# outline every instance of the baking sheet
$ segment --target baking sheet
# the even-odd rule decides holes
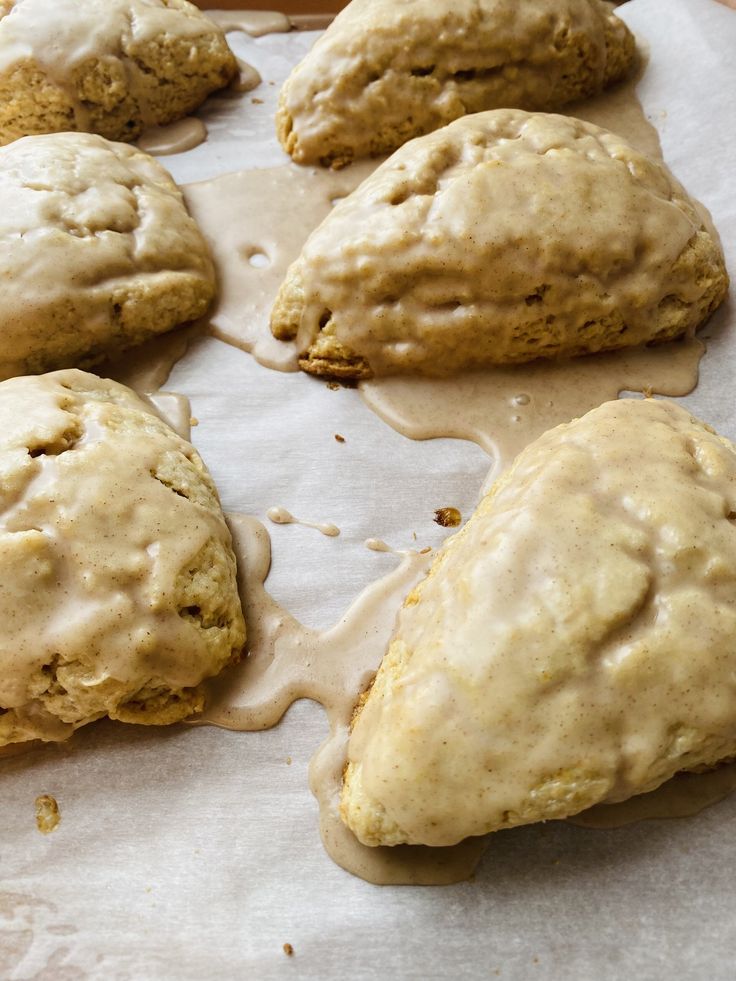
[[[5,979],[332,978],[342,977],[613,979],[635,974],[643,979],[733,977],[734,887],[736,796],[689,820],[651,822],[614,831],[591,831],[553,822],[494,835],[474,882],[444,888],[372,887],[332,864],[319,842],[316,804],[307,790],[307,761],[328,730],[320,707],[303,702],[293,706],[283,724],[266,733],[240,734],[211,729],[148,730],[102,723],[78,732],[71,746],[50,747],[0,767],[0,978]],[[445,533],[432,522],[434,508],[451,504],[469,513],[490,463],[478,446],[460,441],[409,442],[366,410],[356,392],[261,368],[248,355],[206,338],[176,367],[167,387],[188,395],[200,424],[192,435],[218,483],[225,508],[264,517],[268,507],[281,504],[303,519],[336,522],[343,534],[332,540],[302,526],[269,526],[274,546],[269,591],[309,626],[332,624],[360,588],[393,566],[395,558],[365,550],[363,539],[377,536],[398,547],[436,545]],[[736,106],[736,14],[710,0],[631,0],[619,13],[649,46],[652,60],[638,90],[646,110],[660,130],[665,157],[679,178],[711,209],[722,235],[731,271],[736,269]],[[233,34],[234,48],[261,71],[265,84],[242,100],[216,99],[204,112],[211,135],[206,146],[164,161],[181,182],[253,166],[275,166],[286,160],[270,134],[278,85],[315,35],[300,33],[252,40]],[[736,439],[734,295],[729,306],[713,319],[699,387],[686,401],[694,411]],[[44,837],[35,829],[33,800],[42,792],[57,796],[63,820],[55,833]]]

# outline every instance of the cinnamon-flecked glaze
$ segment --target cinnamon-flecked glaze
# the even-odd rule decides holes
[[[369,845],[407,843],[445,845],[501,828],[571,815],[600,802],[621,800],[653,789],[681,770],[711,764],[736,753],[736,448],[680,407],[668,402],[632,399],[608,402],[576,421],[550,431],[528,447],[482,501],[469,523],[440,550],[427,578],[409,594],[372,689],[357,716],[351,738],[342,801],[343,817],[360,840]]]
[[[302,368],[310,373],[352,377],[414,373],[436,376],[482,366],[575,356],[671,339],[693,332],[725,297],[728,286],[722,251],[697,205],[665,167],[613,133],[572,117],[504,109],[468,116],[402,147],[332,211],[306,242],[300,257],[291,265],[272,311],[272,332],[281,339],[295,338]]]
[[[64,740],[75,728],[102,716],[142,724],[167,724],[181,719],[204,706],[201,684],[241,652],[245,634],[230,536],[212,480],[192,445],[174,433],[139,397],[121,385],[74,369],[41,376],[16,378],[0,383],[0,545],[0,744],[36,739]]]
[[[352,0],[296,68],[283,87],[276,122],[280,142],[298,163],[342,166],[358,156],[388,154],[410,139],[438,128],[466,114],[505,106],[547,111],[592,95],[630,71],[635,55],[635,40],[624,23],[601,0]]]

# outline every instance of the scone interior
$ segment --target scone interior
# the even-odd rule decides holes
[[[653,789],[679,771],[715,763],[736,753],[736,448],[682,408],[668,402],[632,399],[607,403],[578,420],[552,430],[528,447],[486,496],[464,529],[443,545],[426,579],[408,596],[372,689],[359,708],[350,740],[342,797],[342,818],[366,845],[451,845],[466,837],[541,820],[564,818],[600,802],[614,802]]]
[[[353,0],[294,70],[282,89],[276,127],[282,145],[298,163],[343,166],[356,157],[389,153],[408,140],[438,128],[463,115],[505,106],[548,111],[595,93],[628,73],[635,58],[635,40],[626,26],[602,0]]]
[[[187,212],[182,194],[166,170],[155,159],[132,147],[89,134],[67,133],[22,138],[0,151],[0,377],[43,371],[52,368],[87,365],[205,314],[216,292],[214,268],[203,235]]]
[[[66,738],[76,728],[102,716],[143,724],[170,724],[203,707],[202,682],[240,654],[245,638],[231,539],[212,480],[193,446],[178,436],[129,389],[76,369],[41,376],[13,378],[0,384],[0,616],[4,625],[0,642],[0,745],[34,739],[50,741]]]
[[[114,140],[134,140],[146,126],[167,124],[195,110],[210,93],[228,84],[237,72],[237,63],[221,30],[188,0],[0,0],[0,144],[25,135],[73,130],[95,132]]]
[[[704,222],[701,210],[662,163],[651,159],[614,133],[571,117],[504,109],[468,116],[403,146],[327,216],[289,269],[272,311],[271,328],[277,338],[296,341],[302,369],[313,374],[355,378],[394,374],[441,375],[496,364],[515,364],[542,358],[564,358],[673,339],[693,332],[726,297],[728,282],[721,246]]]

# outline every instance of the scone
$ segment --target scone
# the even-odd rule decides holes
[[[272,311],[271,330],[279,339],[296,340],[304,371],[349,378],[412,372],[435,376],[493,364],[512,364],[540,358],[562,358],[671,339],[693,332],[726,297],[728,282],[720,243],[711,236],[698,207],[662,163],[652,160],[613,133],[574,118],[512,110],[497,110],[466,117],[402,147],[334,210],[314,232],[288,271]]]
[[[127,388],[76,369],[39,376],[14,378],[0,384],[0,620],[0,744],[35,739],[51,741],[65,738],[77,727],[104,716],[128,722],[157,725],[177,722],[203,706],[201,683],[241,653],[245,634],[230,535],[222,514],[216,489],[197,452]]]
[[[132,147],[89,134],[65,133],[24,138],[0,150],[0,377],[94,362],[204,314],[215,293],[215,274],[205,240],[186,209],[182,195],[170,176],[154,159]]]
[[[632,33],[602,0],[352,0],[293,72],[282,89],[277,117],[277,133],[284,148],[298,163],[343,166],[356,157],[389,153],[410,139],[436,129],[466,114],[505,106],[549,111],[593,94],[625,75],[632,66],[636,49]]]
[[[76,130],[98,133],[114,140],[134,140],[147,126],[167,124],[194,111],[210,93],[228,84],[237,72],[237,63],[221,30],[188,0],[0,0],[0,145],[29,134]]]
[[[502,828],[572,815],[598,802],[621,800],[653,789],[679,771],[712,764],[736,753],[736,448],[679,406],[661,401],[623,400],[604,404],[577,421],[552,430],[529,446],[483,500],[465,528],[442,546],[427,578],[408,596],[377,677],[354,722],[342,797],[343,819],[365,845],[392,845],[403,842],[442,846]]]

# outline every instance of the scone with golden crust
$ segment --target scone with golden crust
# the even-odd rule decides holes
[[[194,448],[175,433],[129,389],[75,369],[39,376],[14,378],[0,384],[0,621],[0,745],[32,739],[63,740],[76,728],[102,716],[146,725],[174,723],[203,707],[201,683],[241,653],[245,634],[231,541],[212,479]]]
[[[206,243],[168,172],[149,156],[132,147],[89,134],[68,133],[26,137],[0,150],[0,378],[57,367],[88,364],[184,323],[204,315],[215,293],[215,274]]]
[[[25,135],[73,130],[95,132],[114,140],[134,140],[146,126],[167,124],[195,110],[210,93],[228,84],[237,72],[237,61],[227,45],[223,32],[189,0],[0,0],[0,145]]]
[[[402,147],[354,192],[339,203],[307,241],[299,258],[290,266],[272,311],[271,326],[275,337],[296,342],[304,371],[347,378],[410,372],[437,375],[494,364],[511,364],[541,358],[561,358],[672,339],[694,331],[726,297],[728,282],[720,243],[711,236],[696,205],[663,164],[649,158],[617,135],[575,118],[505,109],[468,116]]]
[[[299,163],[343,166],[356,157],[389,153],[410,139],[440,127],[465,114],[501,107],[517,107],[532,110],[553,110],[597,92],[622,77],[632,68],[636,42],[627,27],[602,0],[352,0],[293,72],[282,89],[276,129],[284,149]]]
[[[679,771],[713,763],[736,754],[736,448],[678,406],[662,401],[624,400],[606,403],[575,422],[554,429],[529,446],[483,500],[464,529],[444,543],[426,579],[407,597],[386,656],[352,731],[342,797],[342,818],[367,845],[410,843],[444,845],[506,827],[569,816],[602,801],[614,802],[653,789]]]

